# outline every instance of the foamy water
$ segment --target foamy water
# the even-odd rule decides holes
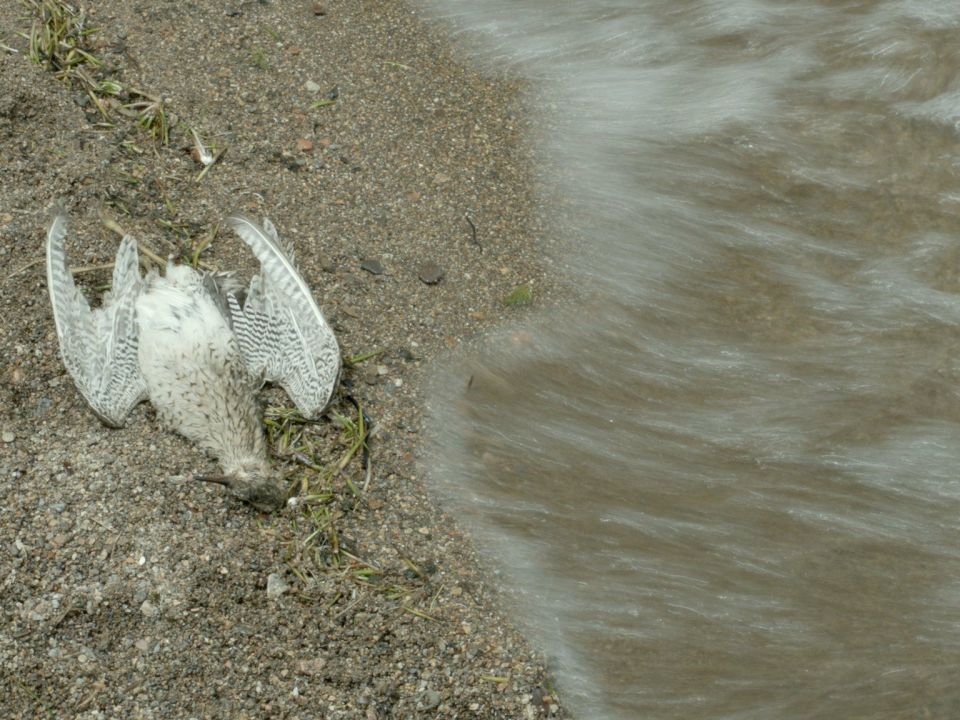
[[[563,697],[582,718],[960,718],[960,198],[960,5],[930,0],[846,3],[534,1],[472,3],[447,0],[436,3],[480,61],[510,64],[533,79],[542,99],[544,178],[564,204],[569,269],[584,289],[583,301],[527,328],[533,340],[513,342],[509,331],[466,367],[454,368],[435,396],[436,485],[448,506],[465,518],[554,668]]]

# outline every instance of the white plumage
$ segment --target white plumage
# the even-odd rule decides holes
[[[337,341],[295,265],[292,250],[284,246],[269,219],[261,226],[240,215],[226,219],[261,262],[261,271],[251,280],[242,303],[243,285],[230,273],[200,273],[187,266],[168,263],[165,277],[153,272],[141,279],[136,242],[129,235],[122,240],[115,263],[112,288],[99,309],[92,311],[68,269],[64,247],[67,225],[66,214],[57,213],[47,236],[47,282],[64,363],[82,395],[103,423],[119,428],[135,405],[148,397],[165,423],[217,457],[225,475],[215,479],[243,500],[263,509],[277,509],[286,499],[271,477],[256,392],[267,381],[282,385],[304,416],[313,418],[325,411],[339,379],[341,364]]]

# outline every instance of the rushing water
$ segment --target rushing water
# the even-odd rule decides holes
[[[438,0],[435,7],[487,61],[510,63],[532,78],[542,96],[544,178],[558,183],[571,220],[569,267],[585,294],[577,305],[550,316],[514,343],[509,333],[465,368],[457,368],[436,405],[440,468],[433,476],[446,501],[466,518],[555,668],[563,697],[585,718],[960,718],[960,15],[957,1],[568,0]]]

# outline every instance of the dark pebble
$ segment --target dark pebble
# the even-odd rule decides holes
[[[374,275],[382,275],[385,271],[381,263],[375,259],[368,260],[364,260],[359,267],[364,270]]]
[[[444,271],[438,264],[431,262],[427,262],[420,266],[418,270],[418,276],[420,280],[426,284],[431,285],[437,284],[444,276]]]

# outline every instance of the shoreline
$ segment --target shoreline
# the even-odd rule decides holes
[[[541,251],[544,225],[536,213],[521,84],[468,69],[434,22],[400,2],[369,10],[362,2],[329,2],[320,15],[309,2],[283,9],[266,3],[131,6],[110,0],[96,4],[94,50],[112,79],[160,97],[173,116],[169,145],[159,146],[129,122],[106,128],[91,103],[19,54],[0,53],[0,154],[11,158],[0,194],[1,310],[9,320],[0,340],[0,488],[0,541],[14,552],[1,560],[0,681],[13,689],[13,716],[134,717],[564,717],[541,659],[511,622],[473,547],[420,478],[429,376],[439,359],[525,309],[505,307],[504,299],[521,286],[551,289]],[[374,421],[371,475],[355,460],[323,486],[326,500],[311,507],[263,517],[213,489],[175,480],[211,465],[195,447],[159,426],[147,404],[139,407],[120,431],[102,427],[77,394],[60,361],[40,258],[48,205],[65,196],[74,223],[67,249],[74,266],[110,262],[118,240],[97,219],[102,212],[164,255],[212,244],[198,256],[207,264],[250,276],[254,260],[217,223],[233,209],[268,217],[295,247],[302,270],[348,357],[379,353],[348,372],[345,385]],[[343,429],[327,422],[292,428],[330,460],[343,452]],[[189,154],[190,126],[225,155],[201,178]],[[1,42],[23,51],[21,6],[0,9]],[[291,480],[316,488],[324,481],[281,456],[274,461]],[[90,300],[109,271],[82,278]],[[288,404],[281,390],[265,393],[270,408]]]

